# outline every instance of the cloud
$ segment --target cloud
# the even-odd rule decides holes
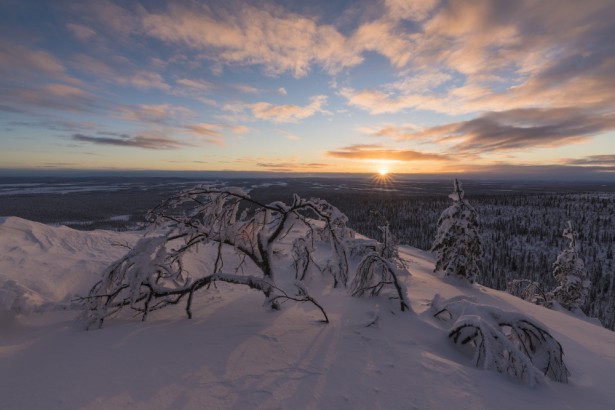
[[[439,0],[385,0],[384,2],[387,9],[387,16],[394,19],[417,20],[422,20],[426,18],[428,14],[437,4]]]
[[[64,82],[73,85],[81,85],[81,81],[67,74],[67,70],[62,61],[47,51],[38,49],[34,49],[22,46],[0,38],[0,74],[3,79],[21,80],[27,83],[35,83],[55,81]]]
[[[410,39],[410,35],[402,31],[398,30],[394,22],[387,20],[377,20],[375,21],[367,22],[359,26],[348,41],[350,45],[348,47],[353,50],[357,55],[361,55],[365,51],[372,51],[380,54],[386,57],[395,68],[403,68],[410,60],[413,54],[414,48]]]
[[[574,165],[581,165],[604,166],[615,167],[615,155],[594,155],[586,157],[575,159],[567,159],[563,161],[565,164]]]
[[[277,130],[275,131],[286,139],[292,141],[297,141],[301,139],[301,138],[294,134],[290,132],[282,130]]]
[[[249,131],[248,127],[241,125],[213,124],[209,123],[201,123],[197,124],[192,124],[184,126],[184,129],[188,130],[192,134],[203,138],[206,142],[221,145],[224,141],[224,131],[229,131],[234,134],[238,135],[243,134]]]
[[[255,165],[262,168],[266,168],[271,171],[282,172],[292,172],[312,170],[330,166],[328,164],[320,163],[311,163],[289,162],[269,162],[267,163],[258,163]]]
[[[75,37],[81,41],[86,41],[95,36],[96,32],[92,29],[86,26],[78,24],[70,23],[66,23],[66,27]]]
[[[305,106],[301,106],[289,104],[283,105],[274,105],[264,102],[255,103],[250,105],[250,108],[254,117],[263,120],[269,120],[277,123],[296,122],[311,116],[319,112],[324,113],[328,112],[321,107],[327,102],[327,97],[323,95],[319,95],[310,98],[309,103]]]
[[[337,150],[325,152],[328,156],[337,158],[358,160],[381,161],[399,161],[403,162],[414,161],[447,161],[451,158],[445,155],[429,153],[424,153],[412,150],[402,149],[387,149],[380,145],[376,144],[356,144]]]
[[[245,84],[234,84],[233,87],[239,91],[243,93],[249,94],[253,94],[258,93],[258,89],[252,86]]]
[[[107,35],[124,40],[128,39],[130,35],[138,31],[139,23],[139,10],[128,10],[120,6],[111,0],[99,0],[92,2],[76,2],[68,6],[82,19],[86,16],[95,21],[101,26],[101,30]]]
[[[106,61],[84,54],[78,54],[71,58],[71,66],[83,73],[89,74],[97,79],[108,83],[134,87],[143,90],[156,89],[169,92],[173,89],[166,81],[162,75],[154,71],[140,69],[134,66],[130,61],[118,56],[112,56]]]
[[[347,99],[348,104],[370,112],[371,114],[375,115],[389,113],[397,113],[408,108],[423,107],[430,103],[433,98],[420,95],[411,95],[395,96],[390,93],[374,89],[357,91],[348,87],[340,89],[339,94]]]
[[[117,137],[111,136],[100,137],[98,136],[90,136],[82,134],[73,134],[72,139],[75,141],[101,145],[107,145],[125,147],[132,147],[156,150],[169,150],[181,148],[181,147],[187,145],[170,138],[159,136],[145,136],[139,135],[135,136],[123,135]]]
[[[190,6],[173,3],[164,10],[157,12],[145,12],[142,16],[142,26],[146,34],[168,43],[185,45],[193,49],[202,51],[201,57],[211,59],[220,64],[261,65],[268,74],[277,75],[288,72],[297,77],[303,77],[309,72],[311,64],[317,64],[328,72],[335,73],[346,67],[351,67],[361,62],[362,58],[354,51],[346,47],[346,38],[330,25],[320,25],[313,19],[292,13],[270,3],[261,4],[257,7],[247,2],[230,2],[226,5],[218,3],[215,8],[208,4]]]
[[[79,88],[64,84],[53,83],[37,87],[8,87],[3,90],[4,94],[3,98],[5,102],[10,102],[11,106],[16,107],[23,107],[23,111],[30,111],[33,109],[48,109],[75,112],[90,112],[96,109],[96,103],[93,96],[89,93]]]
[[[163,77],[158,73],[150,71],[141,70],[127,76],[121,76],[115,79],[117,83],[131,86],[142,89],[157,89],[165,91],[170,91],[171,89],[170,85],[166,83]]]
[[[222,127],[218,125],[214,124],[200,123],[202,124],[195,124],[184,126],[188,131],[193,134],[203,138],[207,142],[216,144],[221,145],[223,141],[224,134],[220,130]]]
[[[398,127],[394,125],[388,125],[381,128],[376,129],[368,128],[359,128],[358,130],[369,135],[376,137],[384,137],[399,141],[400,140],[407,140],[414,139],[416,134],[419,129],[416,125],[406,125]]]
[[[202,80],[200,79],[196,80],[184,78],[176,80],[176,83],[189,88],[197,90],[206,91],[210,90],[210,89],[214,88],[214,84],[208,81]]]
[[[523,108],[567,107],[571,95],[579,106],[600,110],[615,106],[615,58],[614,27],[609,16],[615,14],[615,2],[598,0],[585,3],[566,3],[564,8],[559,1],[544,0],[537,4],[533,2],[471,1],[461,0],[453,2],[445,2],[427,12],[418,14],[417,19],[426,18],[420,25],[413,24],[409,30],[393,17],[402,5],[407,4],[412,7],[413,3],[393,1],[386,3],[388,14],[377,20],[365,23],[357,30],[357,34],[373,25],[379,25],[379,31],[385,38],[401,31],[404,46],[397,59],[390,57],[391,64],[399,69],[400,80],[365,89],[358,89],[348,86],[339,92],[349,104],[374,114],[397,113],[412,109],[428,110],[454,115],[488,111],[499,111]],[[371,34],[361,41],[368,45],[378,38]],[[381,53],[393,44],[387,40],[381,48]],[[404,57],[409,50],[412,57]]]
[[[454,150],[469,153],[482,153],[509,150],[520,150],[537,147],[556,146],[580,141],[597,134],[615,129],[615,114],[600,114],[576,108],[559,108],[547,109],[535,108],[486,113],[474,119],[432,127],[418,132],[404,134],[405,139],[430,139],[441,142],[455,142]]]
[[[277,91],[279,93],[277,94],[283,95],[287,95],[287,90],[283,87],[279,87]]]
[[[171,105],[172,104],[154,104],[150,105],[140,105],[135,107],[131,106],[118,107],[118,115],[120,118],[134,121],[161,123],[167,123],[171,121],[193,117],[196,115],[193,111],[184,107]]]

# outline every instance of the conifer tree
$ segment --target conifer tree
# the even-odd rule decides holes
[[[578,234],[573,228],[571,222],[568,220],[568,227],[564,229],[563,236],[570,240],[568,247],[557,258],[553,266],[553,274],[559,285],[552,292],[552,300],[557,302],[563,307],[572,311],[579,311],[586,303],[589,292],[590,284],[583,260],[579,256],[576,242]]]
[[[460,182],[455,178],[454,183],[454,191],[448,196],[453,200],[453,204],[442,213],[438,221],[438,227],[436,237],[431,249],[436,255],[436,263],[434,272],[443,272],[446,277],[457,277],[473,283],[480,274],[479,266],[482,253],[481,245],[478,233],[479,219],[476,211],[464,198],[464,192]]]

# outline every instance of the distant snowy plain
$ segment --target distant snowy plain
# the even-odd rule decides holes
[[[452,286],[432,274],[434,261],[430,253],[404,246],[399,250],[412,275],[404,278],[413,312],[399,312],[397,303],[384,297],[350,298],[344,289],[333,289],[324,278],[314,277],[309,285],[313,296],[325,307],[332,323],[322,324],[320,314],[312,305],[285,303],[280,312],[265,309],[261,292],[220,284],[195,296],[194,318],[188,321],[181,305],[152,313],[146,323],[126,315],[106,322],[102,329],[85,331],[75,319],[78,311],[36,312],[48,302],[68,302],[76,295],[84,295],[108,264],[126,252],[126,246],[134,244],[142,232],[77,231],[64,227],[53,227],[12,217],[0,218],[0,409],[451,409],[562,409],[611,410],[615,408],[615,333],[571,315],[533,305],[504,293],[479,286]],[[448,325],[432,317],[430,303],[436,293],[445,298],[465,295],[482,304],[523,313],[545,324],[562,345],[571,375],[567,385],[551,382],[531,388],[505,375],[479,369],[448,338]],[[28,297],[16,298],[18,292],[28,292]]]

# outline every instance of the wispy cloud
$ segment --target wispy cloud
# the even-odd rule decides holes
[[[169,150],[181,148],[186,145],[174,139],[160,136],[145,136],[141,135],[133,136],[126,135],[114,136],[90,136],[82,134],[73,134],[72,140],[80,142],[89,143],[99,145],[105,145],[125,147],[132,147],[155,150]]]
[[[82,82],[76,78],[68,74],[67,69],[63,62],[48,51],[39,49],[26,47],[9,41],[5,39],[0,39],[0,74],[4,80],[9,79],[23,81],[27,83],[40,83],[41,81],[50,82],[64,82],[76,86],[82,85]]]
[[[291,104],[281,105],[274,105],[265,102],[261,102],[250,105],[250,108],[254,117],[263,120],[269,120],[278,123],[296,122],[319,113],[328,113],[323,108],[328,98],[322,94],[317,96],[311,97],[308,104],[304,106],[300,106]]]
[[[581,165],[604,166],[615,167],[615,155],[594,155],[590,156],[576,159],[569,159],[563,160],[563,163],[571,165]]]
[[[224,135],[229,132],[236,135],[241,135],[249,131],[248,127],[241,125],[218,124],[208,123],[201,123],[197,124],[190,124],[183,127],[192,134],[200,137],[200,141],[221,145],[224,143]]]
[[[71,23],[67,23],[66,28],[77,38],[81,41],[86,41],[95,36],[96,36],[96,32],[91,28],[84,25]]]
[[[327,155],[331,157],[338,158],[358,160],[381,161],[399,161],[403,162],[412,161],[447,161],[451,158],[441,154],[427,153],[406,149],[389,149],[377,144],[358,144],[345,147],[338,150],[327,151]]]
[[[194,49],[202,50],[204,59],[213,54],[220,64],[252,64],[260,65],[269,73],[275,75],[289,72],[296,77],[302,77],[308,74],[311,65],[316,64],[328,71],[333,73],[361,62],[362,58],[354,51],[346,47],[346,38],[330,25],[320,25],[313,19],[290,12],[271,3],[266,3],[258,7],[246,2],[240,2],[214,8],[207,4],[187,6],[174,3],[160,13],[148,12],[143,15],[142,24],[147,34],[169,43],[186,45]]]
[[[601,114],[577,108],[560,108],[548,109],[537,108],[533,109],[519,109],[500,112],[492,112],[484,114],[474,119],[432,127],[418,132],[402,132],[392,129],[381,130],[382,135],[388,134],[407,139],[429,139],[441,142],[455,142],[454,150],[458,152],[475,153],[484,153],[507,150],[520,150],[537,147],[556,146],[581,141],[597,134],[615,129],[615,114]]]
[[[118,108],[118,116],[123,119],[142,122],[166,123],[173,121],[190,118],[197,115],[190,109],[180,106],[176,106],[169,104],[144,104],[137,106],[124,106]]]
[[[257,88],[247,84],[234,84],[233,87],[239,91],[243,93],[250,94],[255,94],[259,92]]]
[[[9,103],[14,107],[21,107],[21,111],[26,112],[34,110],[46,109],[75,112],[84,112],[93,111],[96,107],[96,102],[93,95],[79,88],[64,84],[45,84],[47,85],[28,87],[8,87],[4,89],[4,101]]]
[[[283,172],[292,172],[303,171],[316,170],[327,167],[329,164],[319,163],[313,163],[291,162],[261,162],[256,164],[259,168],[265,168],[270,171]]]

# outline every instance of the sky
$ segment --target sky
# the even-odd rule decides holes
[[[0,0],[0,169],[57,170],[178,170],[376,173],[382,169],[399,174],[462,173],[615,177],[615,2],[610,0],[458,1],[419,0],[311,1],[90,1]]]

